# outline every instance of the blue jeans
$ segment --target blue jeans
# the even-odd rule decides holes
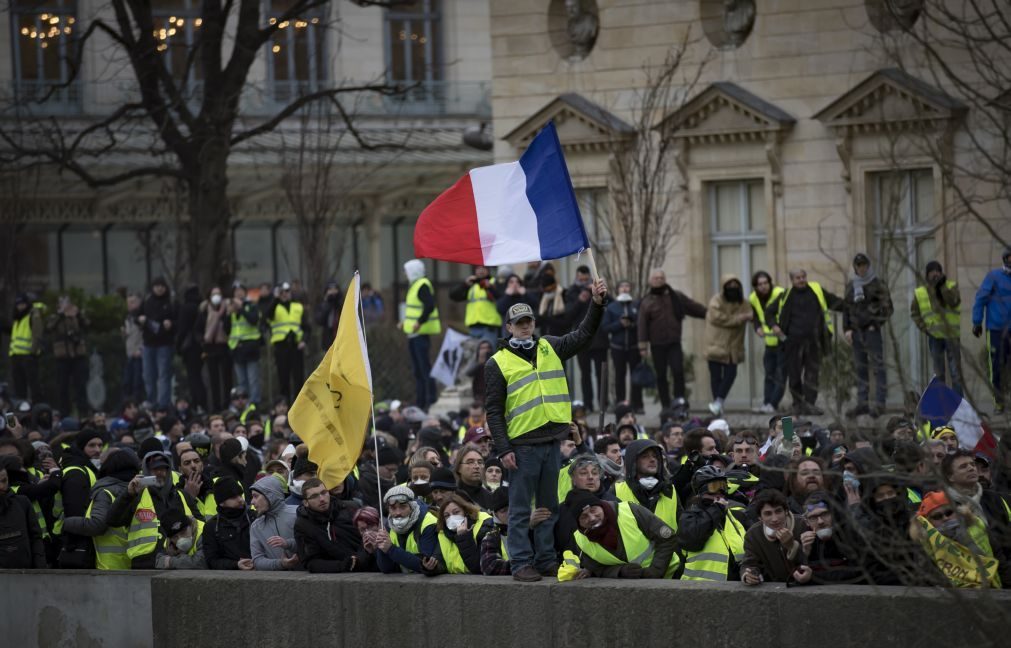
[[[880,329],[873,330],[854,330],[852,340],[854,362],[857,378],[857,388],[858,404],[868,404],[870,371],[873,371],[876,391],[876,402],[879,407],[883,407],[886,401],[887,391],[886,373],[883,355],[883,337]]]
[[[540,571],[545,571],[558,564],[554,545],[554,527],[558,518],[557,484],[559,472],[561,468],[560,443],[556,440],[549,443],[514,446],[517,469],[509,472],[509,512],[507,544],[511,569],[514,574],[522,567],[532,565]],[[540,508],[548,508],[552,513],[550,518],[535,527],[533,534],[533,547],[530,540],[529,520],[533,504]]]
[[[960,368],[960,352],[959,339],[945,339],[928,336],[928,348],[932,359],[933,373],[961,396],[964,396]],[[946,372],[946,358],[947,360],[947,375]]]
[[[764,403],[777,408],[785,395],[785,362],[781,344],[780,346],[765,347],[763,359],[764,373]]]
[[[260,376],[259,359],[244,362],[234,361],[234,366],[236,378],[236,386],[245,389],[250,398],[250,402],[259,403],[261,395],[260,386]]]
[[[172,404],[172,397],[171,393],[173,372],[172,362],[174,350],[172,346],[162,346],[154,347],[144,346],[142,352],[144,379],[146,394],[148,399],[158,405],[169,408]]]
[[[408,339],[408,345],[415,381],[415,405],[426,412],[430,405],[436,400],[436,388],[434,380],[430,377],[431,369],[430,351],[431,335],[417,335]]]
[[[145,389],[144,382],[143,361],[142,357],[128,357],[124,365],[122,383],[122,392],[121,396],[123,401],[130,400],[140,402],[145,399]]]
[[[469,334],[470,336],[479,340],[488,341],[492,346],[493,350],[496,349],[499,337],[499,328],[480,325],[476,325],[469,328]]]

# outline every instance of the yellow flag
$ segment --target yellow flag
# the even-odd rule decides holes
[[[372,390],[372,379],[364,333],[361,326],[359,289],[360,277],[356,272],[344,299],[336,338],[320,364],[306,381],[287,415],[292,429],[309,447],[309,459],[319,465],[318,475],[328,488],[333,488],[343,481],[353,469],[362,449],[371,412]]]

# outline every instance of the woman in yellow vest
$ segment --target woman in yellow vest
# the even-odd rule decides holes
[[[572,490],[565,502],[577,513],[578,527],[575,538],[581,553],[579,559],[581,571],[575,578],[597,577],[633,579],[646,578],[657,579],[674,577],[680,565],[674,530],[645,508],[636,504],[623,502],[616,505],[601,500],[591,493],[581,490]]]
[[[438,525],[440,554],[440,570],[450,574],[481,574],[480,548],[483,540],[494,526],[491,516],[481,511],[479,507],[459,492],[454,492],[440,510]]]
[[[203,554],[202,537],[204,523],[191,517],[179,509],[169,509],[160,518],[161,531],[166,540],[161,550],[156,557],[155,565],[157,569],[206,569],[207,565]]]
[[[441,333],[441,325],[433,284],[425,275],[425,268],[423,262],[415,258],[406,262],[403,267],[407,278],[410,284],[406,296],[402,330],[408,337],[408,345],[415,381],[415,405],[425,411],[436,399],[435,381],[430,377],[431,367],[431,337]]]

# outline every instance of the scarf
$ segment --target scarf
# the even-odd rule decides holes
[[[861,301],[864,297],[864,290],[866,286],[877,278],[877,276],[873,266],[869,266],[865,276],[861,277],[855,273],[853,274],[852,279],[854,291],[854,298]]]
[[[604,513],[605,520],[601,526],[586,532],[584,535],[590,540],[605,547],[612,554],[616,552],[618,545],[618,535],[617,514],[615,510],[611,505],[604,503],[601,507]]]
[[[962,493],[955,489],[950,489],[948,493],[949,497],[955,505],[963,505],[969,507],[975,515],[987,526],[987,519],[981,505],[981,498],[983,491],[983,486],[977,483],[975,493],[970,496]]]
[[[564,312],[564,303],[561,289],[557,289],[552,293],[546,292],[542,295],[538,310],[538,315],[542,317],[557,315]]]

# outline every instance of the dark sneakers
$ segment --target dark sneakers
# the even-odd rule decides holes
[[[542,576],[532,565],[527,565],[522,567],[511,575],[517,581],[530,583],[542,580]]]

